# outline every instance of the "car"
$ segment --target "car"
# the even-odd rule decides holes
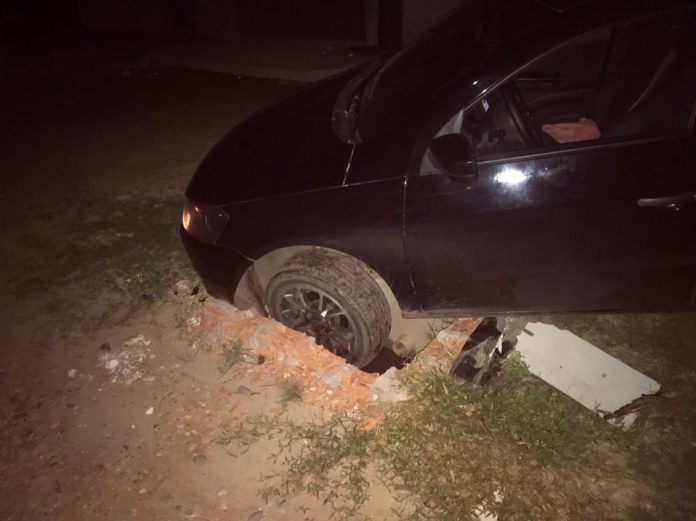
[[[571,312],[687,310],[696,308],[696,142],[694,135],[696,91],[696,7],[693,2],[662,0],[465,0],[428,32],[400,50],[306,88],[257,113],[231,130],[204,158],[187,188],[181,235],[186,250],[210,294],[244,307],[255,306],[289,327],[313,336],[317,342],[360,368],[370,363],[386,340],[394,313],[409,318]]]

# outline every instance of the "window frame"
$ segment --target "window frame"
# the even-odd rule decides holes
[[[413,155],[420,159],[412,164],[419,175],[431,175],[437,173],[432,171],[420,172],[419,168],[431,142],[445,125],[460,111],[466,112],[471,110],[484,99],[503,87],[525,69],[560,49],[594,33],[609,30],[615,30],[622,25],[696,10],[693,6],[682,6],[678,8],[667,9],[606,24],[584,32],[553,46],[531,59],[526,60],[501,77],[493,80],[490,87],[485,88],[472,99],[462,94],[444,105],[426,127],[424,133],[425,137],[421,152]],[[479,157],[475,150],[471,150],[475,176],[478,179],[476,165],[484,166],[513,161],[522,161],[555,156],[571,153],[591,152],[675,140],[681,140],[695,137],[696,117],[696,98],[692,108],[687,128],[681,132],[652,136],[638,135],[552,145],[545,145],[525,150],[513,150]],[[485,81],[475,81],[474,86],[480,83],[489,83]]]

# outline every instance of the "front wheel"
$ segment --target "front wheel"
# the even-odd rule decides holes
[[[290,328],[307,334],[315,338],[316,342],[357,367],[363,367],[373,360],[380,350],[390,328],[390,313],[387,301],[379,287],[359,261],[336,253],[317,250],[310,250],[294,256],[270,281],[266,290],[267,303],[272,317]]]

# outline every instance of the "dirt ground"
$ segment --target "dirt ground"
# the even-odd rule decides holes
[[[0,142],[0,519],[326,520],[333,510],[323,501],[297,494],[282,502],[266,501],[261,496],[265,477],[281,465],[270,462],[274,441],[263,438],[244,454],[234,454],[225,440],[231,426],[258,412],[274,417],[282,412],[297,420],[323,418],[337,409],[360,415],[369,408],[369,392],[357,408],[332,399],[334,384],[325,380],[323,389],[305,388],[305,403],[283,405],[286,363],[275,350],[261,365],[246,353],[246,359],[229,370],[222,368],[220,329],[206,324],[222,313],[227,328],[233,328],[246,346],[256,341],[271,347],[274,342],[303,344],[304,338],[255,315],[218,306],[206,298],[189,267],[177,236],[183,191],[201,157],[236,122],[267,102],[294,91],[297,86],[179,70],[152,70],[141,63],[86,53],[20,71],[1,84],[2,141]],[[692,511],[695,409],[687,407],[681,417],[676,402],[647,431],[648,476],[634,491],[616,488],[597,501],[615,501],[635,513],[618,519],[670,519],[659,514],[680,501],[668,495],[668,468],[678,468],[681,487],[674,495],[684,501],[674,509],[675,520]],[[626,361],[661,376],[671,371],[675,376],[669,383],[690,403],[695,376],[692,353],[685,347],[678,354],[683,362],[667,361],[671,345],[687,346],[683,337],[695,329],[692,314],[674,319],[674,328],[650,338],[660,344],[656,356],[629,350],[635,338],[622,335],[614,352],[624,353]],[[383,485],[374,484],[362,513],[372,519],[386,519],[400,500]],[[614,328],[610,322],[597,330],[592,318],[566,319],[567,324],[592,336]],[[636,497],[652,487],[664,501],[652,510]],[[360,375],[347,375],[353,393],[371,384]],[[662,452],[658,446],[675,439],[681,445]]]
[[[2,236],[0,323],[3,338],[0,367],[1,441],[0,518],[9,520],[49,518],[58,519],[245,519],[263,506],[255,491],[268,454],[262,448],[239,461],[226,457],[214,444],[217,427],[242,404],[251,410],[263,410],[278,404],[275,389],[261,386],[259,395],[230,397],[221,392],[224,381],[216,367],[216,356],[206,352],[197,357],[186,324],[201,303],[189,290],[175,294],[177,281],[194,279],[177,238],[183,191],[201,157],[234,123],[262,105],[296,88],[278,83],[179,71],[142,71],[130,63],[117,68],[97,55],[71,63],[56,63],[54,72],[26,70],[2,86],[2,171],[0,189]],[[125,352],[128,357],[114,373],[105,368],[105,358]],[[141,335],[144,342],[124,348],[124,342]],[[205,464],[193,463],[197,453],[205,454]]]

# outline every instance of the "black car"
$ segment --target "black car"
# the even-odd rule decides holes
[[[694,135],[696,88],[696,7],[693,2],[658,0],[466,0],[426,34],[399,51],[305,89],[251,117],[230,131],[203,161],[187,189],[181,237],[210,294],[234,301],[239,307],[257,306],[288,326],[314,336],[318,342],[359,367],[369,363],[390,331],[390,299],[405,318],[543,312],[684,310],[696,307],[696,142]]]

